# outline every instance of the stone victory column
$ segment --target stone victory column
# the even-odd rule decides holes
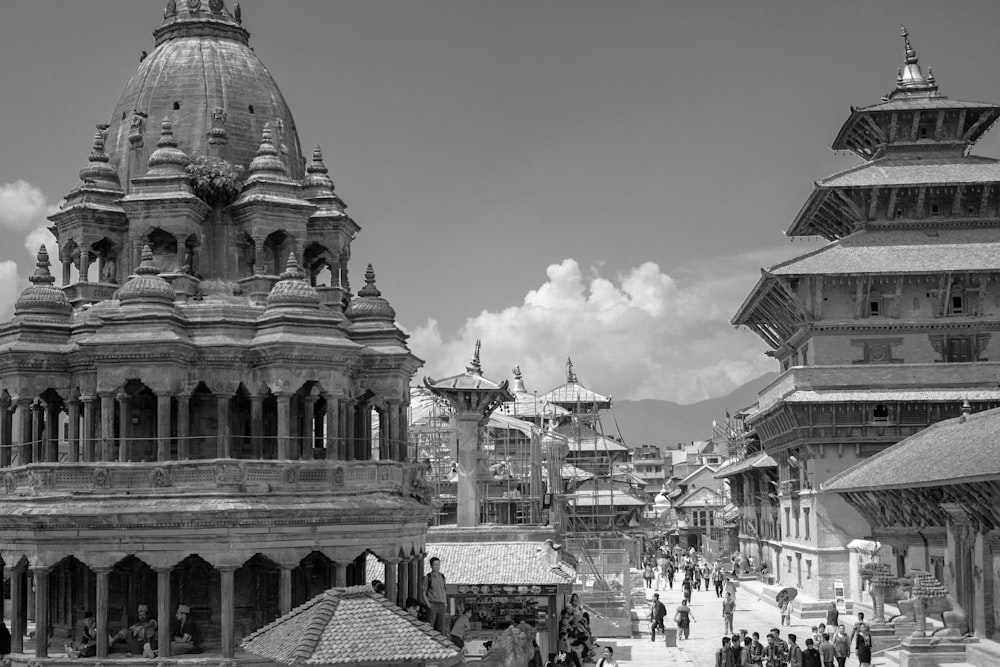
[[[431,393],[448,401],[455,410],[457,441],[457,524],[459,528],[478,526],[480,511],[478,480],[488,477],[482,445],[481,433],[492,413],[504,402],[514,400],[506,380],[499,384],[484,377],[480,361],[481,341],[477,341],[473,358],[465,373],[439,380],[425,378],[424,384]]]
[[[353,296],[347,279],[351,242],[360,228],[346,212],[318,148],[305,158],[291,112],[271,75],[251,48],[242,12],[220,0],[168,0],[152,48],[125,87],[108,123],[100,123],[78,183],[51,219],[59,251],[39,250],[36,271],[16,302],[13,319],[0,326],[0,555],[10,580],[12,664],[59,663],[65,639],[90,609],[96,612],[96,659],[110,665],[108,636],[132,624],[141,604],[159,619],[160,662],[185,660],[170,657],[170,618],[182,603],[203,632],[205,654],[232,660],[237,640],[331,586],[364,585],[369,553],[383,562],[392,603],[417,595],[431,506],[420,466],[408,461],[406,419],[410,379],[422,362],[411,352],[369,264],[363,287]],[[207,162],[233,176],[208,187],[197,169]],[[37,627],[33,648],[25,630],[31,610]]]

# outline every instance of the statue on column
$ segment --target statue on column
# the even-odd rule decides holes
[[[112,255],[104,258],[103,267],[103,274],[101,277],[102,282],[109,283],[117,283],[117,269],[116,260]]]

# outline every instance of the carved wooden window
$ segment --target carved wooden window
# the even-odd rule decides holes
[[[869,363],[872,364],[879,364],[902,363],[902,359],[893,357],[892,350],[893,347],[902,345],[904,339],[900,338],[882,339],[851,339],[851,345],[855,347],[861,347],[863,350],[863,355],[861,360],[856,360],[852,363],[859,364]]]
[[[956,283],[952,285],[948,307],[949,314],[955,315],[964,314],[965,310],[965,297],[964,288],[961,283]]]
[[[972,341],[970,337],[964,336],[960,337],[948,337],[945,352],[945,361],[951,363],[971,362],[975,360],[972,347]]]
[[[889,422],[889,409],[887,405],[883,404],[875,404],[872,409],[872,420],[875,422]]]
[[[881,294],[879,290],[873,289],[870,292],[868,302],[868,316],[873,317],[878,317],[883,315],[883,302]]]

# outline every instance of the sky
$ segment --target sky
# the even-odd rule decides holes
[[[242,0],[243,16],[255,51],[271,72],[292,109],[304,150],[320,144],[338,192],[362,229],[352,246],[351,281],[357,287],[369,261],[424,367],[417,376],[443,377],[463,371],[479,338],[486,377],[506,379],[519,364],[529,390],[547,391],[563,381],[568,356],[582,384],[619,399],[653,398],[688,403],[725,394],[776,366],[759,338],[728,323],[766,266],[822,246],[821,239],[791,240],[783,235],[817,180],[859,162],[828,148],[852,107],[876,103],[893,85],[904,54],[898,26],[905,23],[924,70],[931,66],[943,94],[960,99],[1000,102],[1000,47],[995,38],[1000,2],[982,0],[946,3],[917,0],[804,2],[796,0],[674,2],[562,0]],[[142,50],[151,51],[165,0],[0,0],[0,318],[5,319],[31,271],[38,244],[49,242],[45,219],[73,187],[88,156],[96,122],[107,122]],[[974,151],[996,157],[1000,140],[993,132]]]

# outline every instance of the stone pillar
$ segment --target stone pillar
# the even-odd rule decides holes
[[[15,402],[16,410],[14,414],[16,424],[13,429],[13,436],[18,447],[14,450],[18,458],[17,465],[23,465],[30,462],[31,450],[31,414],[30,410],[31,402],[31,398],[18,398]]]
[[[425,559],[426,555],[422,553],[417,555],[415,558],[416,562],[416,587],[417,595],[415,595],[416,599],[423,601],[424,597],[423,591],[424,589],[426,580],[425,575]]]
[[[408,407],[406,403],[401,403],[398,408],[399,416],[399,436],[401,451],[400,461],[404,462],[409,459],[408,438]]]
[[[78,462],[80,458],[80,402],[77,398],[69,399],[68,406],[68,431],[67,435],[68,443],[68,452],[67,461],[73,463]]]
[[[399,607],[404,608],[406,599],[409,595],[409,559],[404,559],[397,565],[397,594],[395,602]]]
[[[324,398],[326,403],[325,426],[324,430],[326,455],[327,459],[336,459],[340,461],[338,432],[339,424],[339,400],[329,393],[325,393]]]
[[[132,246],[130,273],[134,273],[141,263],[141,254],[143,242],[142,239],[133,239],[131,243]],[[103,277],[99,277],[99,279]]]
[[[10,467],[13,457],[13,416],[10,401],[5,398],[0,401],[0,467]]]
[[[263,459],[264,443],[264,431],[263,408],[264,396],[259,395],[255,395],[251,397],[251,418],[250,429],[253,457],[259,459]]]
[[[130,418],[129,397],[125,392],[119,392],[116,396],[119,406],[119,444],[118,459],[121,463],[129,461],[129,445],[128,441],[129,435]]]
[[[348,565],[347,563],[337,562],[335,565],[335,579],[334,583],[335,587],[341,588],[347,586],[347,571]]]
[[[44,426],[43,444],[44,450],[43,454],[45,462],[57,463],[59,458],[58,454],[59,434],[58,423],[59,409],[54,403],[50,402],[44,405],[44,417],[45,421]]]
[[[62,286],[67,286],[70,284],[71,276],[71,261],[68,259],[61,259],[62,271]]]
[[[385,592],[385,598],[394,604],[397,596],[397,572],[398,560],[388,560],[384,562]]]
[[[294,565],[280,565],[279,594],[279,615],[286,615],[291,609],[292,583],[292,573]]]
[[[189,405],[191,394],[180,394],[176,396],[177,404],[177,426],[178,448],[178,460],[188,460],[190,456],[189,424],[190,416]]]
[[[459,528],[478,526],[480,512],[478,480],[479,458],[480,453],[478,442],[481,413],[457,413],[455,421],[458,440],[457,473],[457,524]]]
[[[300,450],[299,454],[301,459],[313,459],[315,417],[314,419],[316,396],[308,395],[303,398],[303,405],[302,426],[300,438]]]
[[[109,393],[100,394],[101,410],[101,451],[100,460],[105,462],[112,461],[114,456],[114,443],[115,439],[114,428],[114,414],[115,398],[113,394]]]
[[[221,627],[221,643],[222,657],[226,659],[234,658],[234,578],[235,566],[220,567],[221,583],[220,587],[221,593],[220,615]]]
[[[32,402],[31,407],[31,462],[43,462],[42,433],[43,407],[37,402]]]
[[[82,449],[82,460],[85,462],[92,462],[97,460],[94,450],[95,437],[95,408],[96,396],[83,396],[80,398],[83,408],[83,424],[81,441]]]
[[[372,430],[372,410],[370,405],[366,403],[362,406],[361,423],[361,442],[362,450],[359,457],[362,460],[372,460],[372,447],[373,443]]]
[[[171,396],[169,392],[157,394],[157,461],[166,461],[170,459]]]
[[[89,283],[89,251],[81,242],[80,246],[79,263],[79,283]],[[98,276],[98,283],[101,280],[101,276]]]
[[[231,454],[230,441],[230,426],[229,422],[230,416],[229,411],[231,395],[217,395],[217,458],[230,458]]]
[[[419,566],[422,561],[422,557],[418,555],[411,558],[408,563],[409,575],[409,586],[408,597],[411,597],[419,601],[421,599],[419,583],[421,579],[419,572]]]
[[[48,657],[49,626],[48,601],[48,582],[50,567],[31,567],[35,586],[35,622],[36,626],[35,641],[35,657]]]
[[[157,627],[158,657],[162,659],[170,656],[170,646],[172,619],[171,610],[171,567],[155,567],[157,579],[157,606],[156,610],[158,623]]]
[[[289,459],[290,440],[290,403],[291,395],[284,393],[276,395],[277,407],[277,420],[278,452],[277,457],[280,461]]]
[[[96,622],[97,644],[97,657],[107,657],[109,645],[108,640],[108,610],[109,588],[109,575],[112,568],[92,568],[96,575]]]
[[[345,454],[343,460],[355,460],[356,454],[354,447],[355,436],[354,425],[354,420],[355,412],[354,401],[350,399],[343,399],[342,404],[343,416],[342,414],[344,432],[343,445]]]
[[[381,422],[387,422],[380,425],[386,433],[388,440],[388,456],[390,460],[397,461],[401,461],[399,435],[399,417],[398,406],[399,402],[395,400],[386,401],[386,406],[382,413]]]
[[[266,267],[263,262],[264,258],[263,249],[265,239],[262,235],[253,237],[254,253],[254,262],[253,271],[254,275],[265,275],[266,271]]]
[[[11,592],[11,624],[10,628],[11,638],[11,652],[16,653],[23,653],[23,641],[26,625],[26,616],[22,601],[25,595],[26,572],[26,566],[22,563],[12,568],[10,588]]]

